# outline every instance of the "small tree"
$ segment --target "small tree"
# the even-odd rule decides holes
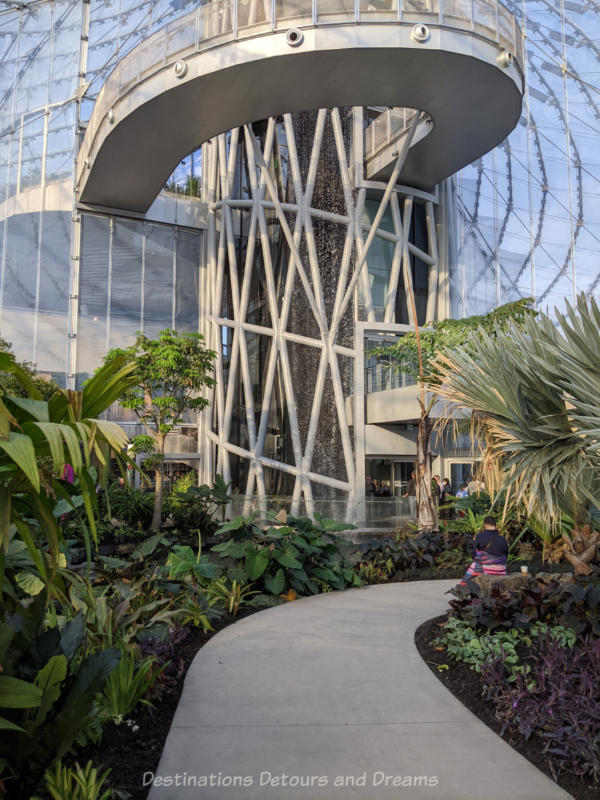
[[[121,405],[134,411],[150,435],[133,438],[134,449],[147,451],[153,448],[155,455],[150,461],[155,475],[155,501],[151,527],[155,530],[160,528],[163,487],[165,437],[181,421],[185,410],[200,410],[208,406],[208,400],[199,395],[203,388],[214,386],[214,379],[210,377],[216,352],[204,348],[202,334],[186,332],[179,334],[173,330],[167,329],[160,332],[156,339],[149,339],[143,333],[138,333],[134,344],[128,348],[111,350],[105,357],[105,362],[123,354],[137,363],[138,383],[119,398]]]
[[[389,358],[391,369],[402,372],[411,378],[419,387],[420,416],[418,421],[416,471],[416,492],[418,527],[423,530],[437,530],[439,526],[437,514],[431,492],[431,481],[429,457],[433,423],[431,411],[438,398],[437,390],[442,382],[434,360],[441,354],[446,354],[464,345],[468,346],[469,341],[478,331],[484,331],[492,337],[498,332],[507,330],[510,323],[522,324],[525,319],[537,313],[532,307],[533,298],[525,298],[518,301],[501,306],[484,316],[479,315],[460,319],[450,319],[429,323],[426,329],[416,329],[403,335],[397,343],[388,347],[373,349],[373,354]]]

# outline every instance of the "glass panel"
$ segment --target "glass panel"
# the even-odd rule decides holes
[[[106,351],[106,334],[108,299],[110,227],[108,218],[87,214],[82,214],[82,235],[79,292],[79,313],[77,347],[77,370],[79,383],[97,367]]]
[[[54,377],[58,378],[58,382],[63,385],[66,368],[67,348],[67,326],[68,320],[67,313],[58,314],[38,312],[37,321],[36,351],[34,358],[38,371],[42,373],[49,373]]]
[[[232,0],[218,0],[200,8],[199,21],[199,40],[205,40],[231,33],[233,29],[233,4]]]
[[[500,42],[506,49],[514,52],[515,46],[514,27],[514,18],[508,10],[503,5],[498,5],[498,19]]]
[[[43,215],[42,236],[42,257],[40,261],[40,276],[39,299],[38,307],[46,311],[59,312],[65,316],[68,311],[68,297],[69,287],[71,214],[67,212],[53,211],[45,211]]]
[[[112,259],[110,313],[110,346],[124,347],[128,345],[137,331],[141,329],[142,252],[144,229],[144,223],[114,218],[114,224],[112,244]]]
[[[12,351],[18,361],[26,361],[33,362],[34,358],[33,348],[35,329],[35,312],[32,310],[22,310],[4,309],[2,315],[2,337],[11,344]]]
[[[276,0],[276,13],[277,27],[290,27],[289,19],[294,19],[308,21],[312,19],[312,2],[309,0]],[[289,21],[284,25],[279,24],[284,21]]]
[[[72,97],[77,87],[79,63],[81,24],[81,4],[75,0],[56,0],[54,16],[54,38],[52,58],[52,77],[50,83],[50,103],[59,102]]]
[[[164,61],[165,49],[165,38],[166,34],[164,31],[155,35],[140,45],[140,73],[142,75]]]
[[[475,23],[475,31],[492,38],[496,38],[497,28],[497,23],[496,14],[497,4],[492,0],[474,0],[473,4]]]
[[[439,9],[438,0],[402,0],[401,6],[403,19],[417,22],[426,21],[433,17],[439,18]]]
[[[35,112],[30,115],[25,115],[21,118],[19,180],[17,191],[21,191],[30,186],[40,185],[42,177],[42,161],[44,137],[44,115],[39,112]]]
[[[443,0],[442,6],[443,18],[444,23],[459,28],[471,28],[472,6],[471,0]]]
[[[174,230],[166,226],[148,225],[146,234],[144,270],[144,331],[147,336],[153,337],[161,330],[172,327],[173,299],[173,264]]]
[[[76,121],[76,107],[74,103],[55,110],[51,113],[47,140],[46,163],[46,182],[71,178],[73,173],[73,162],[76,139],[75,125]]]
[[[197,331],[199,322],[199,280],[200,246],[201,236],[197,234],[179,230],[177,234],[177,264],[175,294],[175,330],[180,331]]]
[[[398,12],[398,0],[360,0],[359,6],[360,10],[360,16],[368,21],[396,19]]]
[[[186,17],[184,22],[180,22],[169,25],[166,35],[167,51],[167,55],[171,56],[176,53],[181,55],[183,50],[191,52],[195,49],[196,37],[195,16],[191,18]]]
[[[337,22],[355,19],[355,11],[354,0],[316,0],[317,14],[317,20],[320,22],[324,21]]]
[[[40,214],[21,214],[8,218],[7,225],[6,261],[4,281],[4,292],[3,303],[5,307],[34,309],[36,304],[39,235],[40,231]]]
[[[270,20],[271,16],[271,0],[239,0],[238,9],[238,28],[245,28],[260,24]]]

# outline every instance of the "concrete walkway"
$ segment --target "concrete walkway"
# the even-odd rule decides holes
[[[189,670],[182,696],[150,794],[150,800],[231,800],[328,800],[397,798],[459,800],[480,795],[489,800],[566,800],[569,796],[467,710],[431,673],[414,646],[414,631],[423,622],[444,612],[449,598],[444,593],[454,581],[431,581],[375,586],[307,598],[253,615],[220,632],[198,653]]]

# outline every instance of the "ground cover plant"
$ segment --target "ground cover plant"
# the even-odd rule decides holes
[[[598,687],[600,660],[600,576],[596,575],[563,581],[531,578],[519,591],[509,591],[500,581],[492,585],[489,596],[484,596],[476,582],[454,588],[446,620],[436,626],[437,635],[428,637],[423,654],[454,686],[452,675],[463,664],[471,674],[470,678],[459,670],[455,679],[462,682],[463,687],[473,684],[469,706],[479,714],[481,704],[488,705],[498,725],[498,732],[507,737],[537,763],[577,797],[593,797],[600,791],[600,694]]]

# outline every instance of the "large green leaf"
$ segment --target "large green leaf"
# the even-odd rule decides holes
[[[257,551],[253,550],[246,555],[245,563],[246,571],[250,580],[253,581],[257,580],[265,571],[269,563],[270,557],[270,551],[268,545]]]
[[[40,706],[42,695],[42,690],[37,686],[15,677],[0,675],[0,708],[35,708]]]
[[[287,567],[293,569],[302,569],[302,564],[289,552],[275,550],[273,554],[275,558],[282,566]]]
[[[4,451],[9,458],[21,469],[36,491],[40,491],[40,482],[35,453],[33,446],[29,437],[23,434],[11,432],[9,439],[0,439],[0,449]]]
[[[55,471],[57,475],[61,475],[65,463],[63,441],[59,427],[55,423],[47,422],[36,422],[35,425],[40,430],[47,440]]]
[[[285,587],[285,577],[283,569],[279,568],[274,575],[267,574],[264,579],[267,590],[274,595],[278,595],[282,593]]]
[[[40,594],[44,589],[46,584],[36,575],[30,572],[22,571],[16,574],[15,579],[18,586],[29,596],[35,596]]]
[[[85,636],[85,618],[82,613],[78,613],[61,631],[60,643],[63,653],[69,662],[73,659],[77,650],[84,640]]]
[[[40,422],[48,422],[49,420],[48,403],[42,400],[38,400],[29,398],[15,397],[8,398],[10,403],[25,411],[32,418]]]
[[[61,695],[61,686],[67,675],[67,669],[68,665],[66,657],[61,654],[52,657],[48,662],[38,673],[35,679],[35,683],[42,691],[42,697],[35,721],[36,726],[41,725],[44,721],[52,706]]]
[[[0,730],[9,730],[26,734],[28,733],[21,727],[0,716]]]
[[[239,516],[221,526],[216,532],[217,535],[230,531],[235,531],[239,530],[245,526],[250,520],[247,521],[243,516]]]

